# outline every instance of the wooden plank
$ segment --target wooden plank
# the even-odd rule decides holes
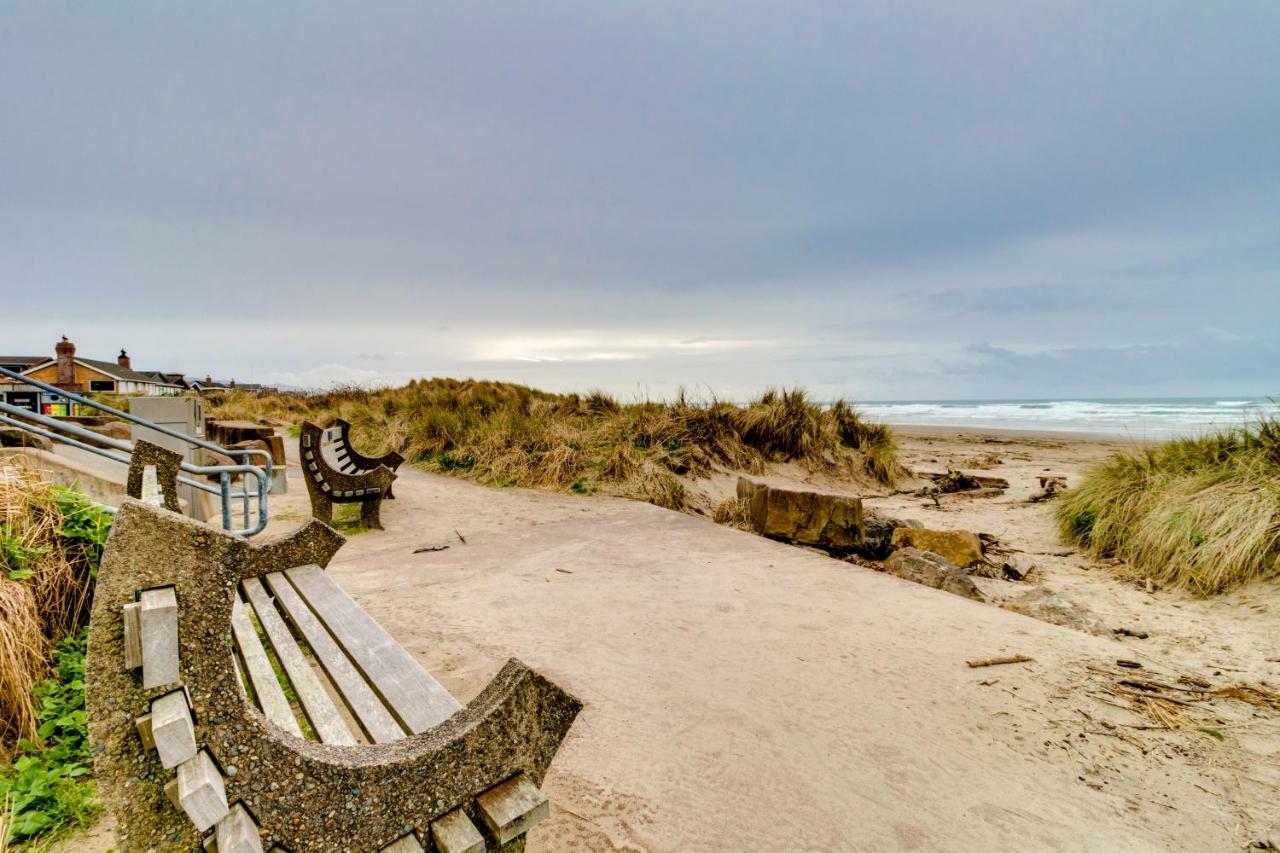
[[[373,742],[382,743],[403,739],[406,734],[364,678],[286,578],[280,573],[272,573],[263,577],[268,586],[275,595],[277,603],[301,633],[326,672],[345,698],[353,713],[368,733]]]
[[[431,837],[439,853],[485,853],[486,848],[484,838],[463,810],[459,808],[448,813],[430,824]]]
[[[199,831],[203,832],[213,826],[226,815],[229,810],[225,792],[224,781],[220,772],[206,751],[202,750],[195,756],[177,768],[178,798],[184,811]]]
[[[215,838],[217,853],[262,853],[263,847],[257,824],[242,804],[237,803],[217,825]]]
[[[237,599],[234,603],[232,613],[232,625],[236,643],[239,649],[260,707],[269,720],[299,737],[303,737],[303,733],[281,686],[247,610],[244,604]]]
[[[152,737],[151,720],[151,714],[146,714],[135,719],[135,725],[140,739],[145,750],[155,749],[155,743]]]
[[[139,616],[143,666],[143,689],[149,689],[180,682],[179,661],[178,608],[174,587],[144,590],[141,594]]]
[[[418,664],[416,660],[366,613],[326,574],[315,565],[288,569],[285,574],[326,627],[352,659],[406,729],[415,734],[428,730],[456,713],[462,707],[453,696]]]
[[[175,775],[175,777],[166,782],[163,789],[165,794],[175,809],[182,811],[182,804],[178,797],[178,781]]]
[[[550,803],[542,792],[522,773],[476,796],[476,803],[481,817],[500,845],[504,845],[523,834],[550,815]]]
[[[255,577],[244,580],[242,586],[280,662],[289,678],[307,716],[322,742],[337,745],[354,745],[356,740],[344,722],[339,711],[300,650],[259,579]]]
[[[151,704],[151,735],[161,763],[167,769],[172,769],[193,757],[197,750],[194,723],[184,690],[177,690],[153,700]]]
[[[127,670],[139,669],[143,665],[142,654],[140,614],[140,602],[131,602],[123,606],[122,611],[124,634],[124,649],[125,665]]]
[[[423,845],[419,842],[414,834],[410,833],[382,848],[380,853],[423,853],[424,849]]]

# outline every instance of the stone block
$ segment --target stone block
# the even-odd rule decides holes
[[[914,548],[904,548],[893,553],[885,563],[885,571],[898,577],[932,588],[938,589],[978,601],[985,601],[985,597],[970,578],[958,567],[939,555]]]
[[[863,509],[861,498],[826,493],[779,488],[740,477],[738,484],[738,497],[748,502],[748,513],[753,529],[761,535],[797,544],[839,551],[855,551],[863,541]]]
[[[901,527],[893,531],[891,543],[894,548],[913,548],[939,555],[957,566],[964,568],[983,562],[983,551],[981,542],[977,535],[969,531],[955,530],[934,530],[917,527]]]

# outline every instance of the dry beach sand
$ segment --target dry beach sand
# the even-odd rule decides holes
[[[1050,503],[1026,503],[1041,472],[1076,478],[1083,466],[1124,442],[1086,437],[903,428],[904,462],[923,471],[957,467],[1008,478],[1012,487],[1001,497],[932,500],[907,493],[869,498],[868,505],[936,527],[983,531],[1035,559],[1032,580],[1091,610],[1108,630],[1101,636],[1064,628],[694,517],[620,499],[489,488],[405,468],[383,513],[387,531],[354,535],[330,567],[335,579],[463,701],[475,695],[509,656],[519,657],[585,700],[584,709],[544,783],[555,814],[530,836],[529,851],[1168,851],[1231,851],[1265,839],[1280,842],[1280,713],[1179,682],[1181,676],[1217,687],[1279,681],[1280,600],[1272,584],[1205,601],[1123,580],[1121,571],[1066,550],[1053,533]],[[1192,686],[1171,718],[1138,713],[1126,679]],[[280,531],[306,520],[306,493],[296,476],[274,506]],[[970,669],[967,659],[1028,655],[1027,663]],[[980,578],[984,591],[1001,596],[1020,584]],[[1147,638],[1115,637],[1110,628],[1126,628]]]

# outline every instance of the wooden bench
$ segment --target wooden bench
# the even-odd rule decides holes
[[[120,509],[102,561],[91,621],[86,697],[99,786],[118,820],[118,840],[123,850],[207,848],[223,853],[265,850],[382,850],[466,853],[522,851],[525,833],[551,812],[538,786],[581,704],[515,659],[465,708],[323,571],[343,540],[336,532],[315,522],[287,539],[259,546],[161,509],[128,499]]]
[[[301,425],[299,455],[315,519],[331,525],[334,503],[359,503],[361,507],[361,521],[366,527],[381,529],[380,508],[382,499],[389,496],[391,485],[396,476],[392,469],[384,465],[350,474],[335,468],[324,456],[325,431],[311,422],[305,422]]]
[[[351,424],[343,419],[336,419],[324,431],[325,440],[332,450],[339,470],[346,474],[357,475],[373,471],[383,465],[394,472],[404,463],[404,457],[399,453],[394,451],[378,457],[365,456],[356,450],[350,439]],[[389,485],[384,494],[385,499],[395,499]]]

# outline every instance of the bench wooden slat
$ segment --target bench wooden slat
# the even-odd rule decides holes
[[[260,581],[257,577],[243,580],[242,586],[269,640],[276,655],[287,674],[307,716],[322,742],[337,745],[354,745],[356,741],[337,708],[300,650]]]
[[[550,816],[550,804],[546,797],[524,774],[520,774],[480,794],[475,800],[481,817],[500,845],[504,845],[528,831],[533,826]]]
[[[235,640],[245,664],[249,678],[264,714],[268,719],[299,737],[303,736],[302,731],[268,658],[245,605],[237,599],[233,605],[232,624]]]
[[[301,595],[364,674],[400,721],[412,734],[425,731],[446,720],[462,707],[455,698],[417,663],[415,659],[366,613],[324,572],[313,565],[286,570],[286,575]]]
[[[178,606],[174,587],[143,590],[139,599],[139,617],[144,690],[176,683],[181,680],[179,658]]]
[[[373,741],[380,743],[403,739],[407,734],[388,711],[380,699],[287,579],[281,573],[272,573],[263,577],[277,602],[304,637],[324,669],[345,698],[353,713],[364,727]]]

